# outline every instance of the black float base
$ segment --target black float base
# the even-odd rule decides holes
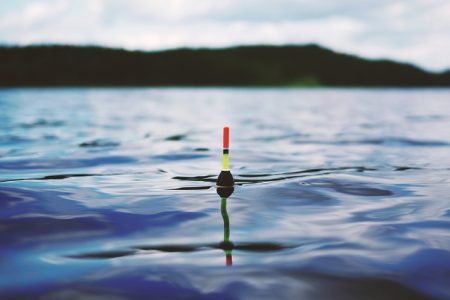
[[[234,180],[232,175],[230,171],[229,170],[225,171],[223,169],[219,175],[217,181],[217,192],[220,197],[224,198],[228,198],[234,191]]]
[[[234,185],[234,180],[232,175],[230,171],[228,170],[222,170],[219,175],[217,181],[217,186],[220,187],[233,187]]]

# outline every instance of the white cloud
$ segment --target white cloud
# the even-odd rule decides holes
[[[399,0],[395,1],[379,0],[316,1],[308,0],[282,0],[274,1],[252,0],[126,0],[39,0],[26,3],[20,7],[0,15],[0,41],[19,44],[48,43],[100,44],[104,45],[149,50],[188,46],[199,46],[216,47],[240,44],[259,44],[318,43],[340,51],[344,51],[374,58],[388,58],[415,63],[432,70],[441,70],[450,67],[450,41],[449,37],[450,27],[450,2],[446,0]]]
[[[18,12],[13,12],[9,14],[3,16],[0,20],[0,29],[32,29],[30,27],[58,16],[58,14],[63,13],[68,6],[66,1],[61,1],[54,4],[49,3],[45,2],[33,2],[26,6],[22,11]]]

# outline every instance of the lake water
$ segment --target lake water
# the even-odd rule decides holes
[[[221,299],[450,299],[450,89],[226,89],[63,88],[59,89],[2,89],[0,95],[0,299],[166,299],[170,298]],[[221,168],[221,133],[224,125],[231,127],[230,166],[237,185],[232,196],[223,202],[215,192],[215,181]],[[231,243],[223,243],[224,235],[229,228]]]

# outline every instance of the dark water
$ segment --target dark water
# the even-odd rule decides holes
[[[0,92],[0,299],[166,299],[170,298],[223,299],[450,299],[450,89],[426,90],[215,89],[12,89]],[[214,191],[215,179],[221,167],[221,127],[231,126],[231,168],[238,185],[225,204]],[[222,242],[229,228],[231,243]]]

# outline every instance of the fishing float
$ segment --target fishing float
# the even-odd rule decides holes
[[[230,228],[229,217],[227,211],[227,200],[231,195],[234,191],[234,179],[229,168],[229,131],[230,133],[229,127],[223,127],[223,164],[222,169],[218,177],[216,185],[216,189],[217,193],[221,198],[221,212],[223,220],[224,226],[224,240],[220,243],[220,247],[224,250],[226,258],[225,263],[227,266],[231,266],[233,264],[232,259],[232,251],[234,246],[230,239]]]
[[[223,166],[217,180],[217,189],[219,196],[228,198],[232,194],[234,190],[234,179],[229,168],[229,144],[230,146],[229,139],[229,131],[230,133],[229,127],[224,127],[223,130]],[[222,196],[219,191],[224,194]],[[229,195],[226,194],[229,193]]]

